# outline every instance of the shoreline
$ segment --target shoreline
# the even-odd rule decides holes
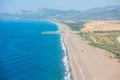
[[[63,40],[63,36],[61,34],[61,42],[62,48],[64,52],[64,56],[62,60],[64,64],[65,68],[65,72],[64,75],[65,73],[64,79],[67,80],[72,80],[72,77],[69,63],[68,54],[66,46]]]
[[[70,67],[70,71],[72,75],[72,79],[75,80],[120,80],[120,68],[119,70],[120,66],[120,63],[116,61],[118,60],[114,58],[110,58],[109,56],[114,54],[108,52],[105,50],[92,46],[88,45],[89,44],[85,41],[83,41],[81,37],[73,32],[74,31],[71,31],[70,27],[62,23],[57,22],[53,22],[51,23],[55,23],[58,27],[60,31],[62,36],[63,36],[63,41],[67,49],[68,55],[68,59]]]
[[[56,25],[57,25],[58,30],[57,33],[58,34],[60,35],[61,46],[64,53],[63,52],[64,55],[62,59],[62,60],[64,64],[65,70],[64,76],[64,80],[73,80],[73,78],[70,65],[69,60],[68,52],[66,46],[65,42],[64,41],[64,34],[63,36],[64,30],[63,31],[61,27],[60,27],[58,22],[52,21],[47,21]],[[55,34],[56,34],[56,33],[55,32]]]

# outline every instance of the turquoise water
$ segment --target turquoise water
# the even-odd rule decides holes
[[[64,80],[64,78],[66,74],[65,72],[66,72],[63,59],[63,56],[65,56],[64,51],[62,48],[61,43],[61,38],[59,34],[40,34],[41,32],[46,31],[54,31],[58,30],[57,26],[56,25],[49,22],[43,21],[0,21],[0,80]]]

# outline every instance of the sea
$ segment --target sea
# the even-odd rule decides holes
[[[20,20],[0,20],[0,80],[71,80],[71,76],[68,63],[67,51],[62,39],[62,36],[59,34],[41,34],[42,32],[49,31],[58,31],[58,27],[56,24],[46,21],[38,21]]]

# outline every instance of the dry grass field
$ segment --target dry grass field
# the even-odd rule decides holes
[[[88,32],[101,31],[117,31],[115,30],[119,31],[120,29],[120,21],[91,21],[89,22],[85,24],[84,23],[84,27],[85,28],[81,29],[81,32]]]

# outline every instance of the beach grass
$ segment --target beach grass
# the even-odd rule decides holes
[[[95,32],[91,33],[90,32],[86,33],[82,33],[80,34],[84,39],[88,40],[90,45],[98,47],[106,50],[115,54],[117,58],[119,58],[120,60],[120,44],[117,39],[118,36],[119,38],[120,32],[116,31],[118,32],[106,32],[100,33],[102,32],[98,33],[93,33]]]

